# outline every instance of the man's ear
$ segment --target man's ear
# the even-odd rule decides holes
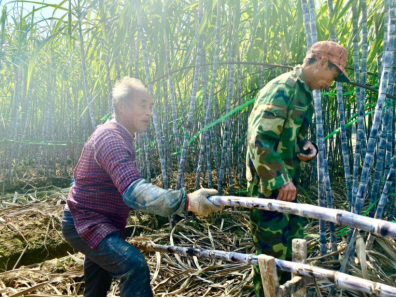
[[[120,102],[119,100],[116,104],[116,107],[119,113],[122,113],[126,108],[126,106],[124,102],[120,100]]]
[[[321,69],[327,68],[328,66],[328,59],[327,57],[323,57],[320,61],[319,59],[318,66]]]

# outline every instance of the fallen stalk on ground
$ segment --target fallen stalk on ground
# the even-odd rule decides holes
[[[335,271],[309,265],[277,259],[275,259],[276,265],[280,270],[290,272],[295,274],[323,279],[342,288],[359,291],[370,294],[374,294],[380,296],[396,297],[396,288],[380,283],[374,282]],[[158,252],[179,254],[185,256],[194,256],[204,258],[223,260],[241,263],[247,263],[258,266],[258,255],[229,252],[214,250],[210,250],[188,247],[183,247],[163,245],[159,245],[152,243],[135,240],[131,243],[138,248],[147,251],[154,251]]]

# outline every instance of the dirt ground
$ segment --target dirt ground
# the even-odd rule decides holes
[[[44,187],[31,192],[9,194],[1,198],[0,205],[0,296],[82,296],[84,287],[83,270],[84,256],[74,251],[65,241],[61,233],[61,219],[68,188]],[[151,285],[156,296],[253,296],[252,266],[244,264],[228,263],[221,261],[199,259],[162,253],[145,253],[151,274]],[[235,210],[228,208],[224,212],[202,220],[191,218],[179,220],[175,227],[170,227],[167,219],[132,211],[127,225],[128,241],[138,238],[148,240],[154,243],[241,252],[249,254],[255,252],[249,229],[249,212],[245,210]],[[394,240],[378,239],[373,249],[366,252],[369,279],[396,287],[396,245]],[[305,228],[306,238],[308,242],[308,263],[331,269],[339,268],[340,261],[330,258],[320,258],[318,248],[318,223],[312,219]],[[308,286],[308,296],[328,295],[329,285],[321,281]],[[350,270],[350,274],[362,277],[361,260],[355,258]],[[109,296],[119,296],[118,280],[114,280]],[[349,296],[358,296],[362,294],[349,291],[341,291],[336,295]],[[338,248],[342,252],[346,244],[346,239],[340,236]]]

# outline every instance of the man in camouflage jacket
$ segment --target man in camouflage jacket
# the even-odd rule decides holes
[[[312,121],[314,110],[312,90],[329,88],[334,80],[348,82],[349,80],[345,72],[347,57],[347,51],[341,46],[333,42],[325,41],[313,45],[302,66],[297,66],[290,72],[282,75],[269,82],[258,94],[255,104],[248,121],[248,143],[246,163],[247,163],[246,177],[248,181],[248,190],[251,197],[271,198],[287,201],[295,201],[296,195],[296,187],[300,172],[300,162],[308,162],[316,156],[318,151],[316,145],[308,140],[309,127]],[[254,209],[251,213],[251,231],[257,254],[265,254],[282,259],[291,259],[291,244],[293,238],[303,238],[304,219],[298,216]],[[264,296],[259,269],[257,266],[254,273],[254,283],[257,296]],[[284,284],[289,278],[290,274],[279,272],[280,282]]]

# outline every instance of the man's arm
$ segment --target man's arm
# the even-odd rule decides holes
[[[257,109],[249,120],[249,127],[248,144],[252,151],[251,160],[260,178],[261,182],[267,189],[272,190],[278,189],[292,181],[288,174],[286,166],[280,154],[276,151],[288,112],[288,105],[291,100],[291,91],[282,85],[274,85],[272,89],[260,95],[256,104]]]
[[[145,212],[167,217],[173,213],[186,214],[189,210],[200,216],[205,216],[213,212],[221,210],[221,207],[214,206],[207,198],[208,196],[217,194],[216,190],[204,189],[196,191],[189,195],[189,200],[184,188],[179,190],[165,190],[154,185],[144,180],[141,176],[137,169],[133,159],[134,153],[130,147],[124,141],[121,136],[110,130],[106,130],[95,136],[94,148],[95,150],[95,160],[107,173],[111,178],[114,184],[122,195],[124,203],[131,208]]]
[[[216,206],[209,201],[206,197],[218,194],[217,190],[211,189],[200,189],[188,195],[186,193],[185,188],[178,190],[165,190],[154,185],[148,182],[143,179],[139,179],[131,184],[123,193],[123,199],[127,206],[137,210],[165,217],[175,214],[186,215],[188,210],[199,216],[206,216],[213,212],[222,210],[222,207]]]
[[[313,116],[311,115],[305,118],[304,117],[297,140],[300,148],[303,148],[301,149],[308,152],[306,153],[301,153],[297,156],[301,162],[309,162],[318,155],[318,148],[316,144],[308,139],[308,129],[310,125],[310,120],[312,120],[307,118]]]
[[[175,213],[182,215],[182,214],[186,215],[187,211],[187,196],[185,188],[178,190],[165,190],[150,183],[143,179],[139,179],[131,184],[123,193],[123,200],[126,205],[133,209],[165,217],[169,216]]]
[[[124,139],[118,134],[110,129],[107,129],[97,132],[93,135],[94,141],[94,156],[95,160],[101,168],[105,170],[113,182],[113,183],[121,195],[131,183],[142,178],[141,175],[137,169],[134,158],[135,153],[133,147],[127,145]]]

